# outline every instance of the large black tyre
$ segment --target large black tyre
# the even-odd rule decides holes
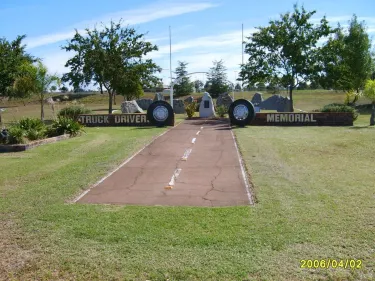
[[[228,110],[229,117],[231,122],[231,124],[243,127],[247,125],[254,119],[255,115],[255,110],[254,106],[250,101],[243,99],[238,99],[231,104]]]
[[[170,104],[165,101],[156,101],[151,104],[147,110],[147,117],[151,124],[152,124],[158,127],[162,127],[171,124],[173,120],[174,116],[174,112]]]

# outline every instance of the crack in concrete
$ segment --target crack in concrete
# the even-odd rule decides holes
[[[139,178],[143,173],[144,172],[144,168],[142,167],[141,167],[139,172],[134,179],[134,181],[132,185],[131,185],[127,188],[125,189],[129,189],[133,187],[137,182]]]
[[[202,199],[206,199],[208,200],[210,199],[205,198],[208,194],[214,190],[215,190],[214,181],[219,177],[222,172],[222,168],[221,167],[217,167],[219,168],[219,173],[214,177],[215,178],[211,180],[211,189],[208,190],[202,197]]]

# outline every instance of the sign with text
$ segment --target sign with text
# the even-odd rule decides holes
[[[79,123],[88,127],[112,126],[134,126],[138,127],[147,126],[153,126],[149,121],[146,114],[139,114],[135,113],[133,114],[100,114],[96,115],[92,114],[87,114],[79,115],[78,119]],[[169,126],[174,126],[174,119],[172,124],[166,124]]]
[[[353,117],[351,113],[335,113],[329,112],[331,113],[256,113],[255,118],[251,121],[249,125],[268,126],[353,126]]]

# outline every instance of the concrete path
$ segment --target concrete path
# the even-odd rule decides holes
[[[77,201],[81,203],[95,203],[149,205],[187,206],[224,206],[249,205],[251,199],[240,164],[236,147],[229,124],[223,121],[215,120],[187,120],[173,128],[153,142],[122,167],[92,189]]]

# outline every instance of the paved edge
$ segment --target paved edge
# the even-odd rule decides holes
[[[249,180],[248,173],[246,167],[245,167],[243,159],[238,147],[237,143],[237,139],[234,134],[232,128],[231,129],[231,133],[236,149],[238,158],[241,168],[241,170],[248,198],[250,205],[252,206],[254,205],[253,192],[252,184]]]
[[[69,204],[76,203],[89,192],[113,174],[120,169],[129,162],[136,156],[160,137],[167,133],[167,132],[183,123],[183,122],[184,121],[180,122],[176,125],[172,127],[171,127],[161,134],[154,138],[148,143],[130,157],[128,158],[123,162],[116,168],[103,177],[93,185],[87,189],[82,192],[72,200],[68,201],[67,203]]]

